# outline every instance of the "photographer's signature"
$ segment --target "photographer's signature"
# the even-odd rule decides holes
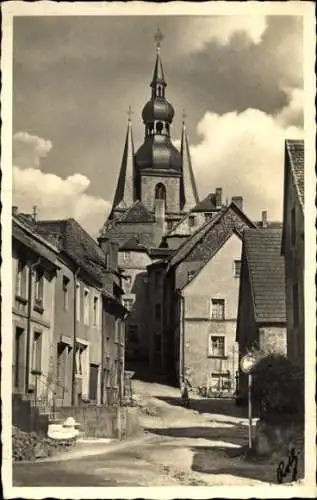
[[[288,462],[287,460],[286,466],[284,461],[280,461],[276,471],[276,476],[278,484],[284,483],[283,482],[283,481],[287,476],[291,475],[291,481],[295,481],[297,480],[298,468],[298,456],[296,453],[295,448],[292,448],[288,457]]]

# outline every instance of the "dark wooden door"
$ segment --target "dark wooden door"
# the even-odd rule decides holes
[[[92,401],[96,401],[97,399],[98,376],[98,365],[92,364],[90,364],[90,371],[89,390],[89,399]]]

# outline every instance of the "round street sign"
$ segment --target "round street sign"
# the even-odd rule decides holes
[[[242,371],[245,373],[249,373],[252,369],[256,363],[256,358],[251,354],[245,354],[247,355],[243,356],[240,362],[240,366]]]

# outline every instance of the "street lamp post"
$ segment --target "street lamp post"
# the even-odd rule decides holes
[[[241,359],[240,364],[241,369],[243,373],[247,374],[248,378],[248,408],[249,430],[249,434],[248,439],[249,449],[252,449],[252,419],[253,421],[252,414],[252,370],[256,363],[255,357],[251,354],[247,354]]]

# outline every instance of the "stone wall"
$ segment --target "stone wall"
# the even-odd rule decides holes
[[[17,394],[12,394],[12,425],[16,427],[25,432],[42,432],[46,433],[48,428],[48,416],[40,414],[37,408],[31,406],[30,401],[23,400],[21,396]]]
[[[136,436],[143,432],[139,423],[136,408],[125,407],[121,408],[115,407],[109,408],[101,406],[79,406],[75,407],[64,407],[58,409],[59,419],[64,420],[71,415],[80,424],[80,430],[84,432],[86,437],[97,437],[118,438],[122,439]]]

